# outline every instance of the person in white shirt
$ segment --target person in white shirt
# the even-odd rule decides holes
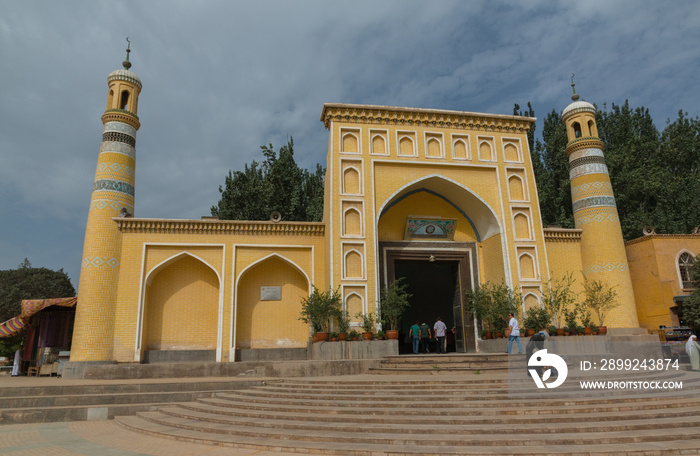
[[[507,349],[507,353],[510,355],[513,341],[516,341],[519,349],[519,354],[523,353],[521,344],[519,338],[520,334],[518,322],[514,317],[514,313],[509,313],[509,323],[510,334]]]
[[[694,341],[698,338],[694,335],[691,335],[686,343],[686,347],[685,349],[690,359],[691,363],[691,368],[696,371],[700,370],[700,358],[697,346],[699,345]]]
[[[447,330],[446,324],[442,322],[440,317],[437,317],[437,321],[434,325],[435,336],[437,340],[437,348],[436,353],[441,354],[439,353],[446,354],[444,342],[445,344],[446,328]]]

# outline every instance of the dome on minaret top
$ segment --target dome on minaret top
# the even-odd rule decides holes
[[[571,74],[571,85],[573,92],[573,94],[571,98],[574,102],[567,106],[562,113],[562,120],[563,120],[570,115],[581,112],[590,112],[594,114],[596,110],[594,106],[587,102],[583,101],[579,101],[580,96],[576,93],[574,79],[575,74]]]
[[[596,108],[592,104],[584,101],[575,101],[569,105],[563,110],[562,115],[562,119],[566,118],[569,115],[580,112],[586,112],[596,113]]]
[[[120,80],[135,83],[138,87],[140,91],[142,87],[142,84],[140,80],[137,75],[129,70],[125,69],[119,69],[112,72],[108,77],[108,83],[114,80]]]
[[[123,62],[123,69],[116,70],[111,73],[108,77],[108,83],[109,83],[115,80],[120,80],[130,82],[137,85],[140,91],[142,89],[142,85],[140,80],[136,74],[130,71],[132,65],[129,60],[130,48],[130,41],[127,36],[126,40],[128,44],[126,51],[126,58]]]

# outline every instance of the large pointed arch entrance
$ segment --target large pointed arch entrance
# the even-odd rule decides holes
[[[433,325],[438,315],[454,333],[448,335],[448,340],[453,339],[452,349],[458,352],[475,352],[477,338],[473,315],[467,311],[465,292],[479,283],[479,261],[486,261],[485,269],[489,280],[506,280],[507,251],[502,236],[502,229],[495,212],[486,201],[464,185],[439,175],[431,175],[400,188],[381,205],[377,219],[377,262],[380,286],[384,286],[403,276],[412,295],[411,304],[403,315],[400,329],[405,335],[415,320]]]

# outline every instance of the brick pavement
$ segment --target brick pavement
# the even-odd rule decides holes
[[[197,456],[201,455],[212,456],[296,456],[300,454],[213,446],[179,441],[145,435],[129,431],[121,427],[112,420],[101,421],[50,423],[11,425],[0,426],[0,454],[7,456],[141,456],[149,455],[166,456]]]

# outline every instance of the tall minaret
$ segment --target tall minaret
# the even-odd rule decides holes
[[[581,242],[581,254],[584,278],[596,280],[601,280],[615,288],[620,305],[608,313],[605,323],[610,327],[638,328],[639,325],[631,280],[621,228],[610,178],[603,154],[604,143],[599,139],[595,118],[596,108],[588,102],[580,101],[575,89],[572,75],[573,102],[563,110],[562,119],[566,126],[568,139],[566,150],[570,166],[570,181],[575,223],[576,228],[582,229]]]
[[[132,66],[129,60],[130,42],[123,67],[108,75],[108,94],[106,110],[102,118],[104,128],[92,193],[86,229],[78,294],[78,300],[70,362],[107,361],[111,359],[116,296],[121,257],[121,235],[112,217],[131,216],[134,212],[135,156],[135,137],[140,124],[137,114],[138,98],[142,85],[138,77],[128,69]]]

